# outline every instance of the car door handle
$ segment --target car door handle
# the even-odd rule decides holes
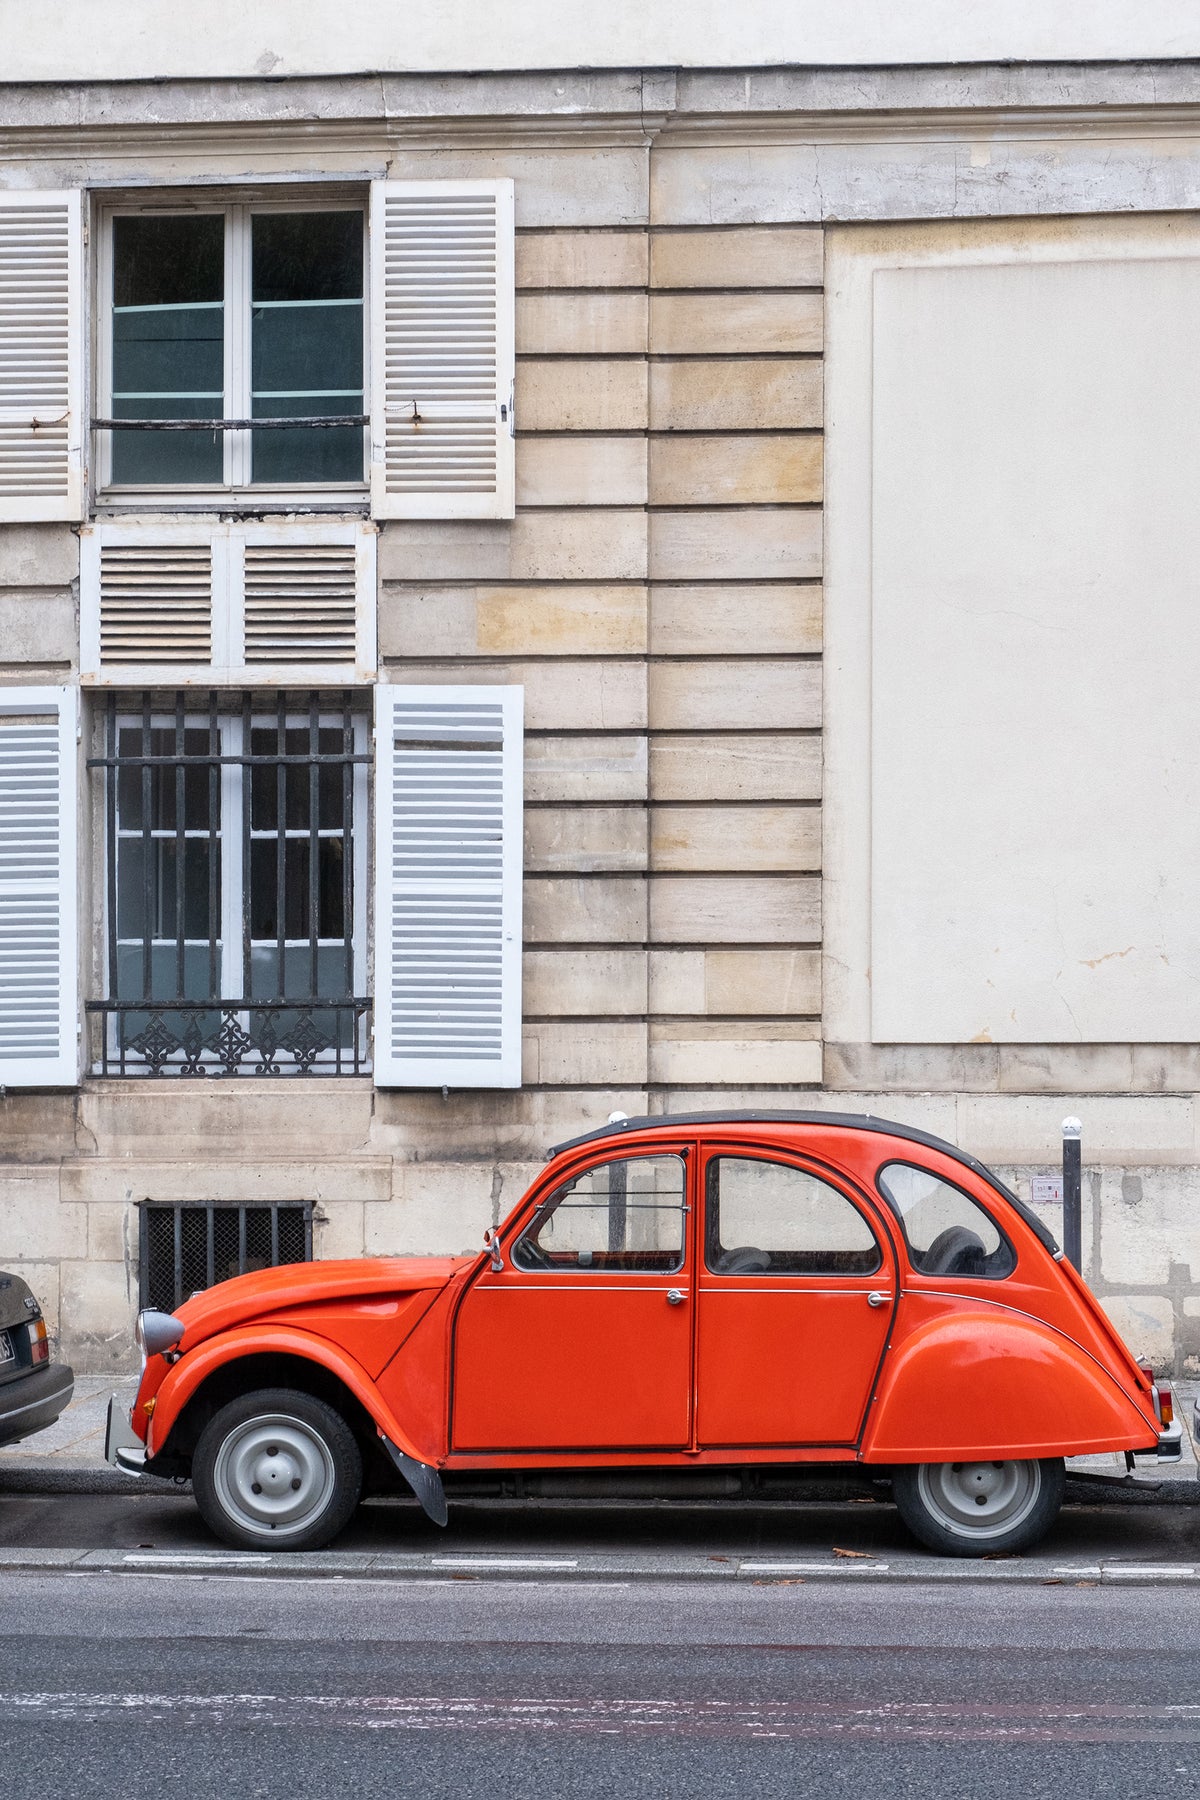
[[[686,1297],[683,1291],[677,1288],[669,1288],[666,1293],[666,1298],[669,1305],[678,1306],[683,1304]]]
[[[880,1308],[891,1304],[893,1299],[891,1294],[880,1291],[871,1291],[866,1296],[868,1305],[874,1308]]]

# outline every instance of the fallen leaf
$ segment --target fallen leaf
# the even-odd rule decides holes
[[[873,1553],[864,1552],[858,1550],[834,1547],[832,1552],[835,1557],[846,1558],[861,1558],[874,1561]]]

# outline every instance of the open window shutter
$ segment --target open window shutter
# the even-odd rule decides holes
[[[79,191],[0,191],[0,522],[78,520],[83,517],[82,393],[83,358],[82,297],[82,198]]]
[[[371,197],[372,509],[375,518],[507,518],[514,513],[512,414],[514,265],[513,224],[514,189],[511,180],[475,181],[375,182]]]
[[[519,687],[379,686],[377,692],[376,737],[375,1081],[378,1086],[516,1087],[520,1085],[522,762],[523,690]]]
[[[77,875],[77,741],[78,691],[72,688],[0,688],[0,1086],[74,1086],[78,1080]]]

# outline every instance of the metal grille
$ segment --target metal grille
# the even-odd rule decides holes
[[[312,1261],[312,1203],[307,1201],[263,1204],[232,1204],[212,1202],[173,1203],[148,1201],[139,1202],[139,1274],[140,1304],[171,1312],[193,1293],[249,1271]]]
[[[94,1064],[102,1074],[190,1075],[359,1073],[366,1068],[370,1001],[361,991],[365,908],[362,822],[365,809],[366,721],[357,695],[180,693],[108,696],[103,721],[103,751],[88,766],[103,772],[107,851],[107,996],[87,1005],[101,1026]]]

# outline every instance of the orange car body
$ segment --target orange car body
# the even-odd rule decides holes
[[[494,1252],[456,1258],[385,1258],[280,1267],[226,1281],[188,1301],[176,1314],[186,1328],[177,1350],[148,1358],[132,1416],[151,1470],[169,1471],[190,1414],[215,1378],[254,1385],[257,1371],[319,1366],[405,1458],[446,1475],[458,1470],[823,1463],[890,1465],[969,1459],[1066,1457],[1103,1451],[1155,1451],[1160,1435],[1153,1385],[1038,1220],[981,1165],[946,1143],[881,1121],[832,1115],[764,1114],[625,1121],[561,1147],[497,1232]],[[783,1164],[816,1177],[855,1207],[879,1245],[878,1265],[868,1275],[720,1271],[704,1248],[708,1164],[721,1155]],[[685,1173],[682,1265],[670,1273],[608,1268],[603,1254],[564,1268],[515,1266],[512,1249],[563,1184],[617,1158],[677,1156]],[[1005,1278],[921,1273],[879,1181],[880,1170],[899,1162],[954,1186],[993,1220],[1014,1254]]]

